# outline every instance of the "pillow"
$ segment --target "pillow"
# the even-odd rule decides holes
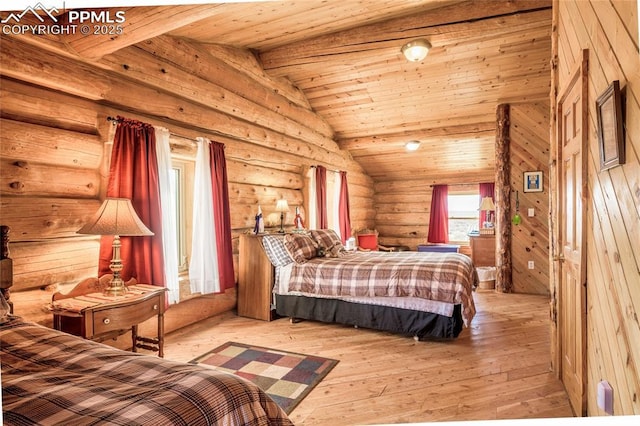
[[[272,264],[277,267],[288,265],[289,263],[293,262],[293,258],[289,254],[286,249],[284,243],[284,234],[278,235],[264,235],[262,238],[262,244],[266,254]]]
[[[300,263],[304,263],[310,259],[316,257],[317,246],[313,239],[307,235],[303,234],[287,234],[284,238],[284,245],[288,253],[295,262]]]
[[[311,230],[310,233],[312,237],[317,243],[318,245],[326,250],[331,250],[337,247],[342,250],[344,250],[341,239],[333,229],[320,229],[318,230]]]
[[[0,290],[0,324],[2,324],[6,322],[10,319],[10,307],[8,303],[5,299],[3,294]]]

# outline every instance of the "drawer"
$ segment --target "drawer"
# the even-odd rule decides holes
[[[93,311],[93,336],[112,331],[123,329],[127,329],[159,314],[159,297],[154,297],[131,305],[114,307],[108,309]]]

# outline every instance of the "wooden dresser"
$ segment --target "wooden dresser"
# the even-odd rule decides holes
[[[495,267],[495,246],[495,234],[481,234],[479,235],[470,235],[471,259],[476,267]]]
[[[275,312],[272,308],[272,286],[274,282],[274,268],[262,248],[261,236],[250,234],[241,234],[239,242],[239,266],[237,311],[240,316],[269,321],[275,318]]]

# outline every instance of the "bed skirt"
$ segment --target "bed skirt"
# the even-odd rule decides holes
[[[452,339],[457,337],[463,328],[463,321],[461,313],[461,305],[455,305],[452,317],[431,313],[406,309],[349,302],[337,299],[307,297],[303,296],[281,295],[276,295],[276,311],[277,315],[299,319],[314,320],[329,323],[336,323],[391,332],[411,336],[420,340]]]

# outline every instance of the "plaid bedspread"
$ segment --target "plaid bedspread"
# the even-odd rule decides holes
[[[120,425],[293,425],[284,412],[258,387],[240,377],[195,365],[170,361],[152,356],[126,352],[17,319],[13,319],[0,326],[2,401],[4,425],[97,425],[101,424]]]
[[[329,296],[352,296],[365,297],[382,296],[415,297],[462,305],[462,313],[465,324],[469,325],[476,312],[472,292],[478,284],[478,275],[469,257],[455,253],[402,252],[394,253],[384,252],[357,252],[338,258],[314,258],[303,264],[295,264],[292,268],[288,291]]]

